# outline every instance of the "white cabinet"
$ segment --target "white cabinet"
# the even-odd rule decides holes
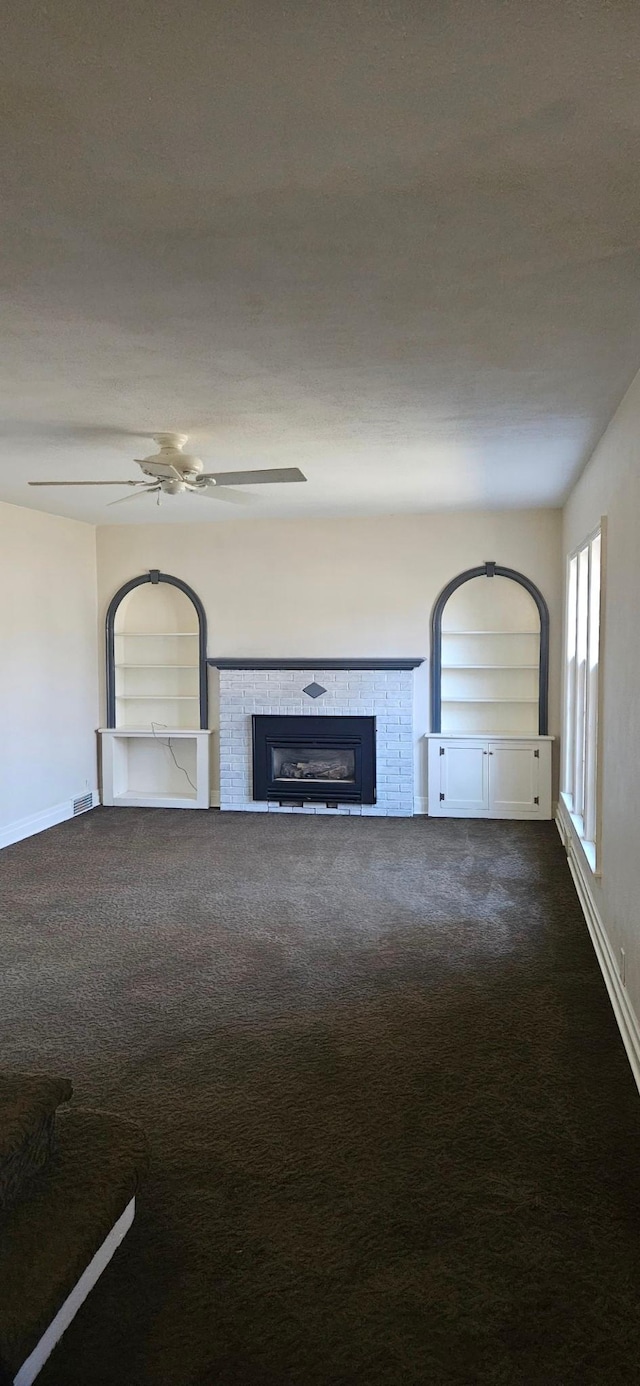
[[[210,731],[175,729],[159,732],[154,730],[117,728],[100,730],[101,752],[102,803],[106,806],[208,809],[210,805]]]
[[[489,805],[495,811],[510,816],[514,812],[535,813],[540,803],[540,748],[525,742],[496,742],[489,743],[487,760],[489,767]]]
[[[488,809],[488,759],[486,745],[481,741],[462,741],[441,743],[438,748],[438,803],[446,803],[451,810],[482,811]]]
[[[430,816],[547,819],[551,817],[551,737],[486,737],[444,736],[432,734],[428,737],[428,811]]]

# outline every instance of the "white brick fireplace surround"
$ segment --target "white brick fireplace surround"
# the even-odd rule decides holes
[[[306,667],[259,667],[224,667],[227,661],[209,661],[220,668],[220,809],[226,810],[389,816],[413,816],[414,806],[413,721],[413,670],[422,660],[386,661],[386,667],[363,667],[364,661],[354,662],[354,667],[333,667],[309,662]],[[252,799],[252,714],[270,714],[300,716],[376,716],[377,803],[341,806],[334,808],[310,804],[300,808]],[[319,684],[325,691],[314,698],[304,688]]]

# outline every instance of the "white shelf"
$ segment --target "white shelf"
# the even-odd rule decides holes
[[[540,633],[538,625],[526,628],[529,614],[512,606],[508,612],[500,602],[495,610],[492,605],[456,612],[461,624],[459,629],[446,628],[442,631],[441,698],[443,735],[529,736],[535,734],[538,718],[539,697],[538,692]],[[451,612],[450,620],[456,619]]]
[[[555,741],[555,736],[533,732],[505,732],[488,729],[478,729],[480,730],[457,732],[429,732],[424,734],[425,739],[429,740],[470,741],[481,739],[489,739],[493,741],[513,740],[520,741]]]
[[[539,670],[539,664],[511,664],[507,665],[503,664],[457,664],[443,663],[441,666],[442,670],[455,670],[459,671],[476,670],[508,670],[508,671],[524,669],[525,670]]]
[[[193,605],[187,594],[160,582],[139,586],[128,594],[115,629],[115,726],[101,733],[103,801],[106,805],[170,808],[208,809],[210,802],[209,730],[200,728],[201,633]]]
[[[441,703],[470,703],[477,704],[481,703],[500,704],[511,704],[515,703],[538,704],[538,698],[508,697],[503,698],[493,697],[471,697],[467,696],[455,697],[448,696],[441,698]]]
[[[497,578],[496,583],[480,580],[463,585],[453,594],[443,614],[439,696],[442,737],[483,738],[512,738],[511,743],[536,736],[539,723],[539,682],[541,663],[541,633],[539,615],[531,596],[507,579]],[[444,805],[454,808],[450,784],[439,789],[447,795]]]
[[[181,669],[198,669],[200,665],[196,662],[188,664],[160,664],[146,663],[116,662],[114,666],[117,669],[160,669],[164,670]]]
[[[208,809],[210,805],[209,751],[211,732],[207,729],[163,727],[155,730],[147,728],[119,727],[101,729],[103,802],[106,806],[137,807],[152,807],[170,809]]]
[[[189,796],[170,796],[160,795],[152,791],[133,791],[114,796],[112,806],[169,808],[186,808],[193,809],[196,805],[196,793]]]
[[[132,727],[98,728],[99,734],[114,738],[131,737],[137,739],[144,737],[155,738],[180,737],[189,739],[213,736],[211,729],[162,727],[160,731],[155,731],[147,727]]]

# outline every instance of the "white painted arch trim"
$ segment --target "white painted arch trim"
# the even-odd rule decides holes
[[[601,916],[596,904],[590,880],[591,874],[578,836],[566,806],[561,798],[557,808],[556,824],[567,855],[567,859],[597,958],[636,1084],[640,1092],[640,1024],[620,976],[615,957]]]
[[[56,1345],[109,1262],[132,1224],[135,1214],[135,1196],[130,1201],[89,1264],[32,1352],[22,1365],[14,1379],[13,1386],[30,1386],[41,1370]]]

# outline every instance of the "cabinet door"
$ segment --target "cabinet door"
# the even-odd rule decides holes
[[[488,809],[488,763],[487,744],[483,742],[444,742],[440,747],[440,798],[443,812],[454,810],[482,811]]]
[[[527,742],[491,742],[489,746],[489,806],[492,811],[506,813],[517,811],[536,812],[539,798],[539,749]]]

